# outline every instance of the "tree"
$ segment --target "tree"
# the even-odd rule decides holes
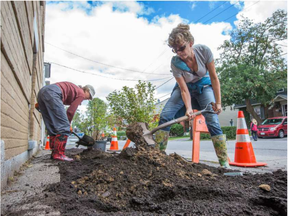
[[[97,140],[100,139],[101,135],[100,133],[105,129],[107,123],[106,116],[107,108],[107,104],[102,100],[98,98],[94,98],[94,99],[88,102],[88,105],[86,113],[87,114],[87,118],[88,126],[89,124],[91,129],[95,134],[95,136]]]
[[[81,119],[81,115],[79,111],[77,110],[75,113],[74,118],[73,116],[72,127],[73,129],[75,126],[79,129],[81,130],[81,124],[82,120]]]
[[[153,119],[153,113],[155,106],[156,99],[154,99],[154,95],[155,87],[149,81],[148,83],[144,82],[138,81],[134,89],[124,86],[121,91],[114,91],[108,95],[107,99],[110,107],[115,116],[124,120],[129,124],[137,122],[145,122],[150,123]]]
[[[88,119],[84,117],[86,116],[82,114],[78,111],[80,110],[77,110],[73,118],[72,125],[73,129],[76,126],[80,131],[86,133],[84,134],[89,134],[89,130],[88,129],[91,125],[91,121],[88,121]]]
[[[287,88],[287,63],[283,56],[284,55],[279,42],[287,39],[287,14],[282,10],[278,10],[269,18],[262,23],[254,23],[247,18],[242,18],[237,28],[230,33],[231,38],[230,41],[226,40],[218,49],[223,50],[216,62],[217,70],[221,84],[222,102],[224,106],[231,105],[235,103],[242,103],[244,99],[246,104],[246,109],[258,122],[262,122],[254,110],[251,104],[251,100],[256,100],[265,105],[275,97],[276,91],[282,88]]]
[[[117,125],[117,120],[115,116],[114,117],[113,113],[111,113],[107,115],[106,118],[108,128],[112,128],[111,129],[115,126],[116,123]]]

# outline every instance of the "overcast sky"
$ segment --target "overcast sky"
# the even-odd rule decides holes
[[[121,90],[123,86],[135,87],[137,80],[150,81],[156,86],[156,97],[162,101],[168,97],[175,83],[170,70],[170,61],[173,54],[166,41],[172,29],[182,22],[189,24],[191,32],[195,39],[195,44],[204,44],[210,47],[216,59],[219,55],[217,48],[229,37],[226,33],[237,25],[237,20],[243,15],[258,22],[262,22],[278,9],[287,10],[287,1],[265,1],[245,1],[240,3],[236,1],[186,1],[178,2],[160,1],[156,2],[150,1],[137,2],[133,1],[97,2],[67,2],[47,1],[46,8],[45,33],[45,62],[51,62],[51,74],[50,82],[69,81],[79,85],[89,84],[95,87],[97,97],[106,101],[108,94],[115,90]],[[79,109],[84,110],[86,102]],[[287,40],[285,44],[287,53]]]

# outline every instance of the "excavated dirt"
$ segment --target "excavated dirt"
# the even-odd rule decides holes
[[[132,123],[134,124],[130,124],[126,129],[126,136],[127,136],[129,140],[133,141],[135,144],[136,148],[138,148],[138,146],[142,146],[143,147],[148,144],[147,143],[145,139],[143,137],[143,128],[137,123]],[[148,131],[148,125],[149,124],[145,123],[145,124]]]
[[[76,160],[72,162],[63,162],[53,161],[52,163],[59,166],[61,178],[60,182],[50,185],[44,192],[44,197],[41,201],[47,205],[53,207],[53,211],[60,211],[61,215],[67,216],[102,215],[179,215],[262,215],[287,215],[287,172],[279,170],[273,173],[259,174],[250,174],[246,173],[242,176],[226,176],[224,173],[237,171],[212,167],[202,164],[195,164],[188,162],[177,154],[166,155],[165,153],[148,146],[142,145],[143,143],[135,148],[127,148],[119,154],[102,152],[98,150],[68,149],[65,153]],[[51,216],[49,209],[45,213]],[[26,200],[25,203],[31,203],[31,200]]]
[[[244,176],[224,176],[224,172],[233,172],[220,168],[215,168],[200,164],[192,164],[176,154],[169,155],[149,147],[145,148],[139,147],[138,149],[128,148],[119,154],[104,153],[98,150],[69,150],[68,154],[73,156],[76,160],[70,163],[64,162],[59,163],[61,178],[61,182],[50,187],[45,191],[56,193],[56,197],[47,197],[46,203],[52,206],[56,209],[60,209],[61,215],[180,215],[287,215],[287,173],[280,170],[270,174],[244,174]],[[263,184],[269,185],[271,190],[267,187],[259,188]]]

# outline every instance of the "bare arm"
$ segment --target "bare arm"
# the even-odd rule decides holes
[[[214,111],[218,112],[218,114],[220,113],[222,108],[221,103],[221,94],[220,83],[217,75],[216,72],[214,61],[213,59],[213,61],[207,64],[207,66],[209,73],[213,90],[214,92],[216,103],[216,107]]]

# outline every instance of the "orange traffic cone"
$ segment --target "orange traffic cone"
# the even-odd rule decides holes
[[[49,143],[51,142],[49,142],[50,138],[51,137],[47,136],[46,145],[45,146],[45,150],[51,150],[50,147]]]
[[[235,152],[234,161],[236,162],[229,162],[230,165],[245,167],[251,167],[264,166],[268,164],[266,163],[257,163],[256,160],[253,148],[247,127],[244,116],[243,111],[239,111],[238,114],[237,124],[236,141]]]
[[[124,149],[128,147],[131,141],[132,140],[127,139],[127,140],[123,148]]]
[[[115,127],[113,128],[113,132],[110,148],[110,150],[117,151],[118,151],[118,147],[117,132]]]

